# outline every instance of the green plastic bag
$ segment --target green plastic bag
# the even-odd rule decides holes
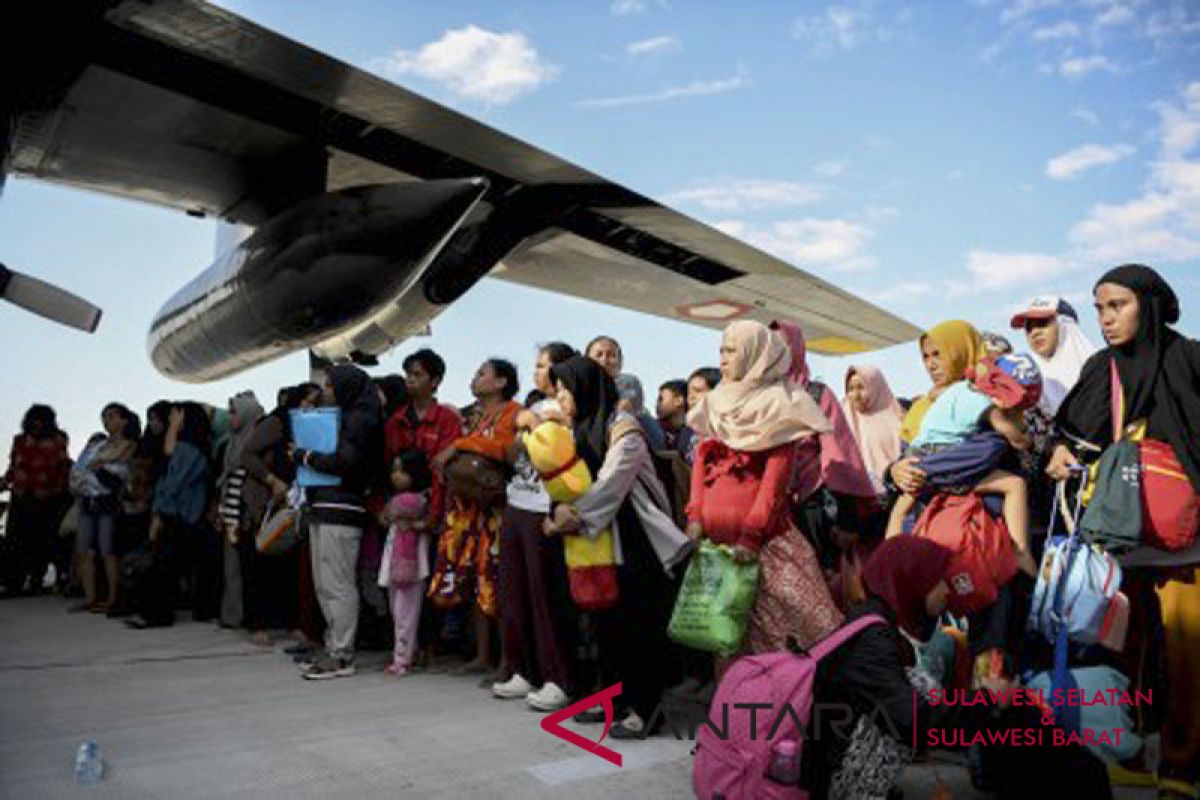
[[[675,642],[693,649],[731,655],[739,649],[744,635],[750,611],[756,599],[759,570],[758,561],[742,564],[733,561],[730,547],[713,543],[705,538],[689,563],[668,627],[668,634]]]

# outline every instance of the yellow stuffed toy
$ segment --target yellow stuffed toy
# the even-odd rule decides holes
[[[547,492],[555,502],[570,503],[585,493],[591,487],[592,479],[587,465],[577,454],[573,434],[569,429],[558,423],[550,421],[541,424],[532,431],[523,435],[523,440],[532,464],[542,478]]]
[[[552,500],[559,503],[571,503],[591,488],[592,478],[587,464],[578,456],[572,431],[557,422],[547,421],[522,437],[532,465],[542,478],[547,491]],[[572,534],[564,536],[564,548],[572,598],[582,610],[597,610],[611,608],[617,601],[616,568],[611,530],[603,530],[594,538]]]

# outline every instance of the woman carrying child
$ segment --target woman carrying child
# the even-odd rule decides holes
[[[1031,442],[1023,427],[1021,417],[1023,411],[1035,405],[1040,397],[1041,381],[1039,372],[1031,359],[1024,355],[1004,355],[989,358],[966,371],[969,378],[956,382],[943,391],[924,416],[918,434],[909,447],[908,455],[920,458],[960,446],[973,435],[991,429],[998,433],[1016,450],[1026,450]],[[994,469],[972,486],[947,487],[941,490],[956,493],[972,491],[978,494],[999,495],[1003,498],[1003,516],[1010,535],[1016,547],[1020,567],[1031,576],[1036,576],[1036,566],[1029,549],[1028,514],[1028,497],[1024,478],[1006,470]],[[900,533],[904,520],[914,508],[917,496],[906,492],[898,498],[892,510],[886,534],[889,538]]]

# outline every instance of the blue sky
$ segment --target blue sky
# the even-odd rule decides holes
[[[1087,307],[1091,284],[1106,267],[1134,259],[1157,266],[1182,296],[1185,333],[1200,336],[1200,145],[1200,4],[1143,0],[976,0],[959,3],[723,3],[641,0],[587,3],[295,2],[242,0],[223,4],[252,20],[391,80],[740,236],[924,326],[954,316],[1000,330],[1014,306],[1035,293],[1062,292],[1081,308],[1089,335],[1100,338]],[[0,205],[0,257],[11,266],[73,289],[106,309],[100,331],[89,338],[0,306],[0,338],[8,347],[0,386],[0,440],[9,440],[29,402],[51,402],[76,446],[97,427],[100,406],[112,399],[142,410],[154,399],[191,397],[217,403],[249,387],[268,405],[276,386],[304,379],[308,363],[300,353],[226,381],[200,386],[173,383],[154,372],[145,353],[145,332],[160,303],[213,260],[214,223],[157,208],[13,178]],[[451,364],[443,397],[466,403],[468,378],[481,360],[494,354],[517,360],[527,383],[536,342],[560,337],[579,346],[597,332],[615,335],[648,388],[716,360],[717,333],[486,280],[434,323],[432,338],[402,345],[374,372],[398,371],[403,354],[428,343]],[[899,394],[917,393],[924,386],[914,344],[860,358],[883,366]],[[840,386],[848,360],[814,358],[817,374]]]

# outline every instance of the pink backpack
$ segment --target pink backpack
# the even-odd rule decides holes
[[[842,627],[812,647],[808,655],[783,652],[743,657],[732,666],[720,682],[709,712],[709,719],[720,728],[724,722],[723,709],[728,709],[727,735],[723,741],[708,724],[700,723],[693,768],[693,789],[700,800],[770,800],[774,798],[800,800],[807,798],[809,794],[797,785],[784,785],[768,777],[772,757],[780,742],[789,750],[794,750],[797,765],[803,748],[802,731],[795,723],[796,716],[806,728],[812,710],[814,682],[819,661],[871,624],[888,624],[881,616],[872,614],[864,616]],[[770,710],[760,709],[753,718],[745,708],[735,710],[735,704],[771,704]],[[773,738],[768,740],[772,728],[782,716]],[[796,715],[787,713],[785,705],[789,705]]]

